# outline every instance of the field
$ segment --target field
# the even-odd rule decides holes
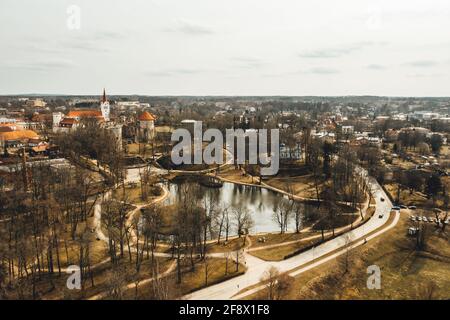
[[[294,278],[282,298],[287,299],[450,299],[450,247],[448,234],[436,232],[433,225],[428,225],[431,229],[425,250],[421,251],[414,250],[415,239],[407,235],[406,231],[410,224],[407,212],[403,212],[401,219],[395,228],[378,238],[349,252],[349,271],[345,273],[343,256],[337,259],[305,272]],[[381,270],[381,289],[368,289],[366,284],[368,278],[367,267],[377,265]],[[266,298],[268,293],[264,290],[253,295],[251,299]]]

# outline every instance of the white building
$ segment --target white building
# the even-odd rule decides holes
[[[345,134],[353,134],[354,132],[354,126],[342,126],[342,133]]]

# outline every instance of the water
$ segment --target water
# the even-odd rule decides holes
[[[230,183],[224,183],[222,188],[210,188],[199,185],[195,182],[183,182],[179,183],[169,183],[168,187],[169,191],[169,196],[165,203],[169,205],[175,204],[179,198],[181,193],[180,189],[182,183],[196,184],[201,195],[202,200],[211,197],[219,209],[232,208],[240,205],[248,209],[253,219],[253,226],[250,230],[251,234],[263,232],[279,232],[280,228],[278,224],[274,219],[274,207],[281,196],[287,199],[287,197],[273,191],[262,188],[250,186],[246,186]],[[295,231],[295,224],[292,213],[291,220],[288,225],[288,231]],[[235,226],[233,224],[232,229],[232,234],[236,234]],[[234,215],[230,213],[231,219]]]

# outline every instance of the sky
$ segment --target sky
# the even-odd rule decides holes
[[[101,94],[104,86],[109,94],[178,95],[288,95],[292,96],[321,95],[450,96],[450,1],[446,0],[307,0],[57,0],[0,0],[0,94]]]

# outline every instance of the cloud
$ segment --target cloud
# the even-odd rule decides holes
[[[407,63],[408,66],[417,67],[426,67],[424,68],[436,66],[438,64],[436,61],[430,60],[417,60],[419,61],[415,61]]]
[[[266,64],[266,63],[259,59],[260,58],[250,57],[234,57],[230,59],[236,67],[245,68],[251,69],[258,68]]]
[[[145,73],[146,76],[155,77],[166,77],[180,75],[189,75],[198,74],[203,72],[206,70],[200,69],[193,69],[179,68],[175,68],[173,69],[159,70],[153,71],[149,71]]]
[[[374,70],[385,70],[386,68],[385,66],[377,64],[370,64],[366,67],[369,69]]]
[[[385,45],[385,42],[372,42],[368,41],[366,42],[360,42],[332,47],[319,49],[318,50],[306,51],[298,54],[299,57],[304,58],[310,58],[314,59],[319,58],[336,58],[351,54],[352,53],[361,50],[366,47],[377,45]]]
[[[445,76],[446,75],[441,73],[427,74],[416,73],[414,74],[408,74],[407,77],[412,78],[432,78]]]
[[[307,71],[306,72],[306,73],[323,75],[327,75],[340,73],[340,71],[336,69],[332,68],[322,67],[314,67],[316,68],[312,68]]]
[[[77,64],[70,60],[54,59],[56,60],[47,60],[25,61],[15,61],[4,64],[6,68],[11,69],[32,71],[43,72],[50,71],[63,70],[76,67]]]
[[[210,35],[214,33],[213,29],[207,26],[198,24],[193,22],[182,19],[177,19],[179,20],[176,20],[173,26],[165,28],[164,31],[167,32],[181,33],[189,35],[199,36],[204,35]]]

